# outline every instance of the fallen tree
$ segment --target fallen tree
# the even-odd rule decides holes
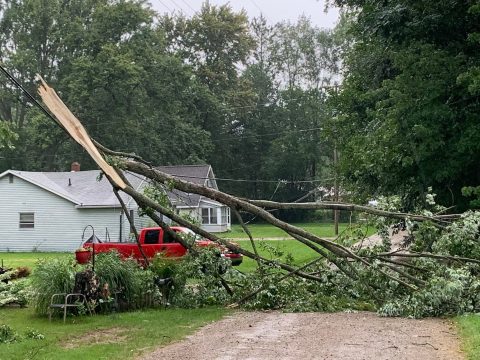
[[[255,260],[265,284],[257,284],[249,294],[244,294],[237,301],[242,302],[259,295],[265,287],[267,276],[277,281],[277,286],[290,282],[294,288],[299,285],[291,282],[292,278],[300,277],[316,284],[309,284],[310,293],[326,292],[328,287],[336,286],[347,294],[349,290],[337,282],[341,281],[355,289],[359,298],[372,298],[378,306],[383,306],[385,314],[394,315],[414,314],[422,316],[433,313],[426,310],[416,313],[409,308],[409,301],[422,302],[426,307],[430,306],[424,297],[437,283],[454,282],[470,304],[456,307],[459,312],[478,308],[480,301],[464,294],[480,287],[478,279],[480,259],[480,251],[473,256],[465,255],[453,246],[435,247],[435,243],[448,242],[448,232],[454,228],[455,222],[470,221],[469,215],[449,214],[411,214],[351,204],[322,202],[300,203],[283,203],[261,200],[243,199],[221,191],[176,178],[157,169],[149,162],[136,155],[112,150],[91,139],[79,121],[46,83],[41,80],[39,94],[58,123],[68,132],[71,137],[85,148],[110,181],[115,192],[122,191],[132,197],[159,226],[169,231],[167,226],[156,213],[163,215],[201,235]],[[250,251],[204,230],[199,226],[175,213],[172,209],[135,190],[122,175],[123,170],[140,175],[155,186],[202,195],[228,206],[238,215],[239,211],[247,212],[270,224],[283,230],[302,246],[307,246],[318,254],[318,258],[306,264],[295,266],[278,259],[273,260],[260,256],[255,246],[254,239],[249,235],[254,251]],[[409,250],[392,252],[388,245],[388,239],[379,247],[354,250],[335,240],[323,238],[281,220],[273,215],[270,209],[295,209],[326,209],[368,213],[373,216],[391,219],[410,227],[414,224],[425,231],[429,229],[439,236],[438,242],[416,240],[416,247]],[[478,223],[471,248],[478,249]],[[451,300],[450,295],[433,301],[437,305]],[[195,251],[191,244],[173,234],[189,249]],[[405,302],[404,310],[399,310],[398,298]],[[281,270],[272,272],[265,271],[264,266]],[[300,291],[305,297],[310,297],[309,292]],[[397,261],[398,257],[404,257],[409,261]],[[248,235],[248,225],[241,223]],[[244,283],[243,292],[250,287]],[[328,277],[336,279],[332,284]],[[394,310],[390,304],[397,304]]]

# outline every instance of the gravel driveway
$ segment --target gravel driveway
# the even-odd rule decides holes
[[[159,349],[144,357],[143,360],[163,359],[176,360],[193,360],[216,359],[220,360],[251,359],[277,360],[282,359],[326,359],[359,360],[363,359],[422,360],[451,360],[464,359],[459,346],[459,341],[454,325],[447,320],[435,319],[418,320],[399,318],[382,318],[373,313],[364,312],[354,313],[291,313],[269,312],[238,312],[217,322],[207,325],[184,340]]]

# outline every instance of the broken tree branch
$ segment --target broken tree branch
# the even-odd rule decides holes
[[[267,259],[260,256],[257,257],[254,253],[248,251],[234,244],[204,230],[200,227],[187,221],[178,215],[173,211],[159,204],[142,194],[136,191],[132,187],[128,186],[126,188],[121,190],[132,196],[137,201],[144,204],[149,207],[168,217],[182,226],[189,228],[196,233],[206,238],[221,244],[225,246],[232,251],[236,251],[255,260],[259,258],[263,263],[276,265],[285,270],[294,272],[295,268],[289,265],[276,261]],[[311,276],[307,274],[298,272],[298,275],[311,280],[321,281],[320,277]]]
[[[288,273],[279,279],[278,282],[280,282],[290,277],[299,273],[300,271],[305,269],[323,259],[319,257],[300,267]],[[234,303],[229,306],[229,307],[233,308],[237,307],[241,304],[254,296],[264,289],[266,285],[262,285],[254,291],[248,294],[241,299]]]
[[[265,200],[246,200],[250,203],[263,208],[290,209],[319,209],[338,210],[363,212],[378,216],[382,216],[392,218],[403,220],[408,218],[409,219],[417,221],[431,221],[438,225],[441,223],[449,223],[446,219],[456,219],[461,218],[459,214],[428,216],[397,212],[392,212],[371,207],[353,204],[344,203],[322,202],[317,202],[299,203],[295,202],[291,203],[282,203]]]
[[[133,230],[137,246],[142,256],[145,263],[145,266],[149,267],[149,262],[147,257],[144,252],[139,240],[139,235],[134,223],[133,219],[131,217],[127,208],[116,187],[113,187],[113,188],[114,193],[122,207],[124,213],[127,218],[130,225],[130,228]],[[113,181],[112,183],[111,181],[112,185],[113,186]],[[110,182],[110,177],[109,180]]]
[[[376,254],[374,257],[397,257],[426,258],[431,258],[441,260],[445,260],[463,262],[480,264],[480,260],[469,258],[454,256],[440,255],[424,252],[419,253],[411,252],[408,253],[395,251],[393,252]]]
[[[237,218],[237,219],[245,232],[248,236],[254,252],[257,257],[259,256],[253,237],[250,231],[244,222],[240,214],[237,209],[233,209],[234,212]],[[261,261],[257,259],[257,263],[260,270],[263,274],[263,267]]]

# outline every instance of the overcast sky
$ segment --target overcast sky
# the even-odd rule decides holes
[[[232,0],[228,1],[224,0],[210,0],[211,4],[219,5],[229,3],[234,10],[238,10],[245,9],[250,18],[258,16],[262,13],[270,23],[275,23],[284,20],[296,21],[300,15],[304,14],[309,17],[314,25],[325,28],[333,28],[337,22],[339,13],[337,8],[329,8],[327,13],[324,12],[325,4],[325,0]],[[196,11],[200,9],[204,0],[149,0],[155,10],[161,13],[167,12],[180,11],[190,16]]]

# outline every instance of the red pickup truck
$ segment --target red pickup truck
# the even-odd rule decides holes
[[[178,242],[160,227],[143,228],[139,235],[139,241],[143,251],[147,258],[151,259],[158,253],[162,253],[169,257],[182,257],[187,253],[187,249],[182,244]],[[114,242],[102,242],[94,244],[88,241],[83,244],[83,248],[95,250],[95,254],[117,250],[122,258],[127,258],[131,257],[143,263],[143,257],[136,243]],[[239,265],[243,259],[243,255],[238,253],[233,252],[207,239],[196,239],[196,245],[201,247],[212,246],[216,246],[220,247],[222,256],[229,258],[234,266]],[[172,226],[171,229],[180,235],[184,234],[188,236],[198,236],[188,228],[176,226]],[[90,260],[90,256],[80,256],[77,250],[76,255],[78,263],[86,263]]]

